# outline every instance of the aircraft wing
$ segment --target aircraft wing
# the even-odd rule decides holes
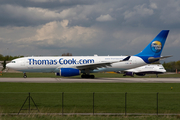
[[[109,66],[110,67],[112,63],[123,62],[124,61],[128,61],[130,58],[130,56],[127,57],[123,59],[124,60],[110,62],[104,62],[98,63],[86,64],[80,65],[75,67],[78,69],[82,69],[80,70],[85,69],[91,69],[91,70],[103,67],[108,67]]]

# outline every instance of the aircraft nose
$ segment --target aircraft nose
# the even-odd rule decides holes
[[[6,63],[6,68],[11,68],[11,66],[9,62],[7,65]]]

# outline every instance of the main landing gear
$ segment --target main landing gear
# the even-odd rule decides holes
[[[158,74],[156,74],[157,79],[158,78]]]
[[[27,78],[27,76],[25,72],[23,76],[25,78]]]
[[[92,78],[92,79],[96,77],[94,75],[84,74],[80,76],[82,77],[80,78]]]

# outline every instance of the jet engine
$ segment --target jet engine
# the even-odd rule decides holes
[[[134,76],[134,73],[132,72],[127,72],[122,76]]]
[[[60,68],[60,72],[55,74],[57,75],[55,76],[59,76],[68,77],[73,76],[80,75],[81,71],[79,69],[71,68]]]

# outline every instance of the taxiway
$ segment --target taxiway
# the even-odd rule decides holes
[[[180,83],[180,78],[104,78],[88,79],[84,79],[68,78],[0,78],[0,82],[15,82],[32,83]]]

